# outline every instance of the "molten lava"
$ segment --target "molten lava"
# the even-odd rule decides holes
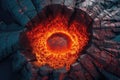
[[[70,65],[74,63],[79,56],[80,52],[81,52],[88,42],[89,38],[88,37],[87,27],[82,23],[78,20],[74,20],[69,26],[68,24],[69,20],[69,13],[66,13],[68,16],[65,15],[58,11],[59,12],[53,15],[55,15],[54,17],[50,15],[44,19],[40,21],[37,25],[30,30],[25,31],[24,33],[26,36],[29,43],[29,47],[28,46],[26,47],[31,48],[32,50],[32,54],[34,54],[37,60],[38,61],[34,64],[38,66],[48,65],[53,68],[56,69],[64,67],[68,70],[70,69]],[[43,9],[43,13],[40,14],[46,13],[47,9],[45,12]],[[52,11],[53,7],[51,10]],[[70,11],[69,8],[68,10]]]
[[[70,49],[71,47],[71,39],[69,38],[70,37],[65,34],[61,33],[56,33],[52,35],[48,38],[46,46],[47,44],[48,48],[48,49],[52,51],[57,53],[62,52],[64,52]]]

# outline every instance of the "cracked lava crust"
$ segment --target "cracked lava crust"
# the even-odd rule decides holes
[[[52,68],[55,69],[63,68],[64,67],[68,70],[70,69],[70,65],[74,63],[80,55],[82,51],[88,43],[90,35],[90,33],[88,29],[91,22],[91,18],[84,12],[82,10],[76,9],[76,11],[73,11],[65,6],[55,4],[57,5],[51,5],[47,6],[35,17],[27,24],[27,30],[26,30],[22,33],[21,34],[20,38],[20,42],[25,51],[24,55],[28,53],[28,56],[32,54],[36,59],[38,61],[34,62],[34,65],[41,67],[39,66],[47,65]],[[87,18],[87,22],[86,20]]]

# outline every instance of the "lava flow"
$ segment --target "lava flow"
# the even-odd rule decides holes
[[[28,54],[33,54],[36,58],[37,60],[35,64],[37,66],[49,65],[51,67],[55,69],[63,68],[65,66],[68,71],[70,69],[70,65],[74,63],[78,57],[79,57],[80,53],[88,43],[89,39],[89,37],[87,27],[88,27],[81,18],[85,16],[77,13],[76,12],[74,18],[72,18],[73,11],[64,6],[58,5],[51,5],[46,7],[45,7],[37,17],[39,17],[39,19],[36,24],[36,25],[31,28],[30,30],[26,30],[25,32],[21,34],[21,42],[24,48],[25,47],[27,49],[31,49],[31,53]],[[33,20],[37,20],[35,17]]]

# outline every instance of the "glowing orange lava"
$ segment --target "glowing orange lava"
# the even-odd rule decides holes
[[[32,50],[33,52],[31,53],[35,54],[35,55],[37,59],[38,60],[36,64],[39,66],[41,66],[47,64],[51,67],[55,69],[61,68],[65,66],[67,70],[69,69],[71,64],[75,62],[78,57],[79,52],[83,50],[83,47],[87,44],[88,40],[87,32],[85,26],[76,22],[69,26],[69,29],[68,27],[64,21],[66,21],[65,17],[57,16],[57,17],[52,20],[53,21],[48,22],[45,24],[40,24],[30,31],[26,32],[28,38],[31,46],[33,50]]]
[[[31,52],[29,51],[28,54],[29,52],[28,56],[31,53],[36,57],[37,61],[34,64],[37,66],[49,65],[49,67],[56,69],[62,68],[65,67],[67,71],[68,70],[70,69],[70,65],[74,63],[77,59],[79,56],[81,52],[87,44],[89,39],[89,37],[87,27],[89,27],[85,25],[85,21],[84,20],[82,21],[81,17],[85,17],[82,15],[76,14],[76,17],[72,21],[70,25],[69,22],[70,16],[72,13],[73,12],[65,7],[61,6],[57,6],[60,10],[56,12],[57,9],[55,4],[55,6],[54,6],[48,8],[44,8],[46,9],[42,11],[40,16],[41,18],[37,25],[36,25],[32,28],[30,30],[26,30],[22,35],[22,43],[24,48],[31,50]],[[52,14],[46,16],[43,14],[45,14],[50,10],[47,10],[51,8]],[[64,8],[64,13],[62,13],[62,9]],[[60,8],[58,7],[62,7],[63,8]]]

